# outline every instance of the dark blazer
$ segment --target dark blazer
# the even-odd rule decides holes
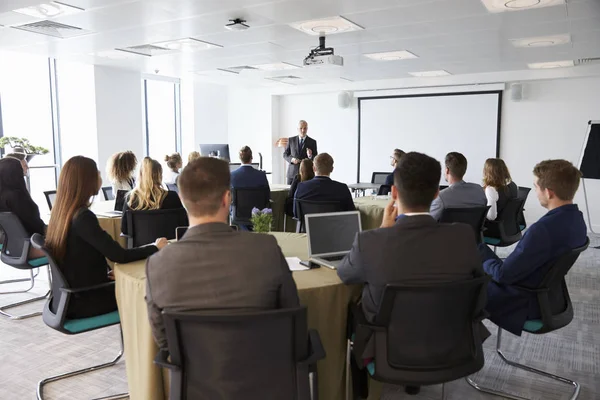
[[[250,165],[242,165],[236,170],[231,173],[231,187],[238,188],[270,187],[265,173],[266,172],[258,170],[254,168]]]
[[[67,238],[67,244],[66,255],[59,265],[69,285],[73,288],[81,288],[109,282],[107,275],[109,269],[106,259],[119,263],[126,263],[146,258],[158,250],[156,246],[152,245],[131,249],[125,249],[100,227],[97,217],[93,212],[86,208],[82,208],[76,214],[70,226]],[[98,290],[81,294],[75,294],[71,297],[67,313],[68,318],[82,318],[95,316],[117,310],[114,288],[110,288],[106,290]],[[55,312],[58,304],[52,304],[51,309]]]
[[[288,197],[286,199],[285,211],[287,215],[292,216],[294,215],[294,199],[298,184],[300,183],[301,177],[298,173],[293,179],[288,193]]]
[[[175,312],[205,310],[230,310],[234,312],[264,310],[280,308],[298,307],[299,300],[296,286],[286,261],[274,237],[270,235],[238,231],[234,231],[225,223],[210,223],[191,227],[181,240],[168,246],[159,253],[148,259],[146,266],[147,289],[146,299],[150,321],[155,340],[160,348],[167,348],[167,342],[161,313],[164,308]]]
[[[172,209],[183,208],[183,206],[177,192],[173,191],[167,191],[167,194],[163,200],[159,209],[163,210],[168,209]],[[123,211],[123,217],[121,220],[121,232],[126,235],[128,234],[127,227],[127,220],[125,217],[125,212],[131,209],[128,203],[128,199],[124,202]]]
[[[0,212],[13,212],[18,218],[29,235],[37,234],[45,235],[46,226],[40,216],[40,212],[38,206],[32,199],[29,193],[17,190],[5,190],[0,193]]]
[[[304,140],[303,146],[301,149],[299,143],[300,141],[299,136],[295,136],[288,139],[288,143],[282,157],[289,163],[287,174],[288,180],[292,180],[295,176],[299,174],[299,168],[300,164],[292,164],[291,161],[294,158],[301,160],[308,158],[307,149],[312,149],[312,155],[311,159],[314,159],[317,155],[317,141],[307,136]]]
[[[357,234],[351,252],[346,256],[337,269],[338,276],[346,284],[364,284],[362,299],[362,307],[367,319],[372,323],[378,311],[385,286],[389,283],[399,283],[404,284],[453,282],[483,276],[483,272],[472,230],[469,226],[462,224],[441,224],[427,214],[426,215],[400,216],[393,227],[365,231]]]
[[[497,257],[489,247],[482,243],[479,247],[485,272],[491,276],[493,280],[488,286],[488,303],[487,310],[491,315],[490,320],[504,329],[517,335],[521,334],[524,323],[528,320],[540,318],[539,304],[535,295],[515,288],[510,285],[518,285],[537,289],[548,270],[550,264],[563,254],[584,244],[587,238],[587,229],[582,215],[576,204],[562,206],[550,211],[527,230],[513,252],[503,261]]]
[[[394,182],[394,173],[390,173],[386,178],[385,185],[392,186],[393,186]]]
[[[340,203],[341,207],[341,211],[351,211],[355,210],[355,207],[352,196],[347,185],[343,183],[332,180],[326,176],[316,176],[311,180],[299,183],[295,195],[295,199],[300,200],[305,200],[325,202],[336,201]]]

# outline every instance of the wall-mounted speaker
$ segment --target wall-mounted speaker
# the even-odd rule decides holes
[[[518,102],[524,99],[524,91],[523,84],[517,83],[513,83],[515,84],[511,84],[510,88],[511,94],[511,100]]]
[[[340,92],[338,96],[338,106],[343,109],[349,108],[352,104],[352,98],[353,96],[351,92],[345,92],[347,91],[343,92]]]

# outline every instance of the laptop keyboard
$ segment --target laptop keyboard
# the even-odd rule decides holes
[[[345,255],[337,255],[335,256],[323,256],[319,257],[327,261],[342,261],[340,260],[344,259]]]

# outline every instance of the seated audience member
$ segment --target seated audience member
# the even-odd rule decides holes
[[[405,155],[405,152],[399,149],[395,149],[392,156],[390,156],[390,162],[391,166],[395,169],[397,166],[402,156]],[[387,176],[385,183],[385,185],[392,187],[394,183],[394,174],[393,172]]]
[[[540,204],[549,211],[527,230],[513,252],[504,260],[499,259],[490,248],[482,243],[479,247],[483,261],[483,269],[493,278],[488,287],[488,301],[487,310],[491,315],[489,319],[504,329],[517,335],[521,334],[524,323],[528,320],[541,318],[536,294],[516,289],[512,285],[536,288],[540,285],[551,264],[560,256],[583,245],[586,241],[587,230],[582,213],[572,201],[579,186],[581,174],[570,162],[563,160],[547,160],[536,165],[533,171],[535,191]]]
[[[485,161],[483,173],[483,186],[487,200],[487,204],[490,208],[487,215],[487,220],[495,220],[504,208],[510,199],[518,198],[518,187],[512,180],[508,169],[504,161],[498,158],[490,158]]]
[[[24,177],[28,172],[28,166],[24,154],[15,153],[7,156],[0,160],[0,212],[11,212],[17,216],[29,236],[37,233],[45,236],[46,226],[40,217],[40,212],[38,207],[31,197],[26,187]],[[30,247],[28,259],[44,257],[44,255],[41,251]],[[5,240],[2,234],[0,244]]]
[[[123,214],[129,210],[139,211],[144,210],[176,209],[183,207],[178,195],[175,191],[169,191],[162,188],[162,167],[159,162],[148,157],[145,157],[141,165],[138,185],[129,194],[123,208]],[[124,215],[121,221],[121,229],[123,234],[128,234],[126,219]]]
[[[299,183],[309,181],[315,177],[313,160],[308,159],[304,159],[301,163],[299,169],[299,174],[294,177],[289,191],[288,197],[286,200],[286,214],[288,215],[293,216],[294,197],[297,187]]]
[[[137,164],[137,159],[134,153],[130,151],[115,153],[109,160],[107,164],[107,176],[111,183],[114,195],[119,190],[131,191],[135,185],[135,180],[134,175]]]
[[[299,298],[294,280],[281,250],[273,236],[232,230],[227,223],[231,200],[230,187],[230,175],[228,163],[218,159],[203,157],[187,165],[179,178],[179,192],[188,214],[190,226],[183,238],[149,259],[146,265],[147,288],[146,297],[150,322],[155,340],[161,349],[167,349],[167,341],[161,312],[164,308],[179,312],[220,309],[224,312],[247,312],[299,306]],[[253,254],[253,256],[240,258],[240,254]]]
[[[197,151],[192,151],[188,156],[188,163],[189,163],[201,157],[200,153]]]
[[[62,272],[69,285],[74,289],[92,286],[109,282],[112,278],[106,259],[120,263],[126,263],[146,258],[168,244],[167,240],[163,238],[157,239],[155,244],[132,249],[124,249],[102,229],[95,214],[89,208],[91,198],[98,193],[102,184],[102,180],[94,160],[85,157],[77,156],[67,161],[62,168],[58,184],[56,198],[46,236],[46,245]],[[67,316],[69,319],[90,317],[118,310],[113,287],[73,295],[68,305]],[[52,301],[50,307],[53,312],[57,311],[58,303]]]
[[[330,176],[334,168],[334,159],[327,153],[320,153],[314,160],[314,167],[315,177],[311,180],[299,183],[295,193],[295,200],[306,200],[318,202],[338,202],[340,205],[340,211],[352,211],[356,209],[349,189],[346,184],[332,180]],[[297,218],[297,210],[295,207],[295,214]]]
[[[242,165],[237,169],[231,173],[231,188],[256,188],[263,187],[268,190],[269,184],[265,172],[256,169],[251,165],[253,158],[252,150],[247,146],[243,146],[239,152],[239,157]]]
[[[182,159],[180,153],[173,153],[170,155],[166,155],[164,159],[168,168],[165,172],[163,178],[165,184],[177,184],[177,179],[180,172],[179,172],[183,165]]]
[[[449,183],[449,187],[441,191],[436,199],[432,202],[430,212],[433,217],[438,221],[441,217],[444,209],[449,208],[459,208],[479,206],[487,206],[487,200],[484,190],[480,185],[472,183],[466,183],[463,179],[467,169],[467,160],[461,153],[451,152],[446,155],[444,174],[445,180]]]

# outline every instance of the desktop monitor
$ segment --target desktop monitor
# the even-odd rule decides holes
[[[200,144],[200,152],[202,156],[209,157],[213,157],[222,159],[228,162],[230,161],[229,144]]]

